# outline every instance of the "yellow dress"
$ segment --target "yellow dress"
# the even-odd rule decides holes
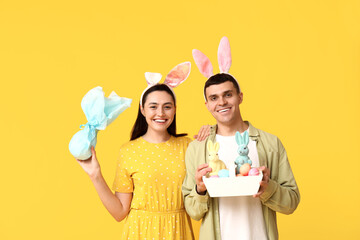
[[[113,186],[113,190],[117,192],[128,193],[133,192],[130,212],[125,220],[124,228],[121,234],[121,239],[150,239],[163,240],[194,239],[190,218],[186,213],[183,202],[181,187],[186,173],[185,168],[185,154],[187,147],[191,140],[187,137],[171,137],[168,141],[161,143],[150,143],[146,141],[141,137],[125,144],[121,147],[119,160],[117,166],[116,174]]]

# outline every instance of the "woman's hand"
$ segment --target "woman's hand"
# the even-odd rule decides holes
[[[210,129],[211,125],[203,125],[200,129],[197,135],[194,135],[194,139],[199,140],[197,141],[202,141],[206,139],[210,134]]]
[[[127,216],[129,212],[132,199],[132,193],[113,193],[107,184],[101,173],[100,166],[96,156],[96,153],[94,147],[91,147],[91,151],[92,155],[89,159],[85,160],[77,160],[80,165],[89,176],[103,204],[108,211],[117,221],[121,221]]]
[[[98,176],[100,172],[100,166],[96,156],[96,153],[94,148],[92,145],[91,149],[92,155],[89,159],[85,160],[79,160],[77,159],[78,162],[84,170],[90,177],[90,178],[94,178]]]

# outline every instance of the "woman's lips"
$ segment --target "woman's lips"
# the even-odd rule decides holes
[[[153,121],[157,122],[155,123],[161,123],[159,124],[164,123],[168,120],[166,119],[154,119]]]

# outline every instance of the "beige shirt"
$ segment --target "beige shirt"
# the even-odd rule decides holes
[[[300,199],[300,194],[289,163],[285,149],[279,139],[275,136],[255,128],[249,122],[249,135],[252,140],[256,141],[256,146],[259,158],[260,166],[265,166],[270,169],[270,180],[265,192],[260,197],[262,205],[267,234],[269,240],[278,239],[278,233],[276,219],[276,212],[287,214],[291,214],[298,206]],[[200,240],[220,240],[221,238],[219,219],[219,205],[218,198],[210,198],[207,192],[205,195],[199,195],[196,191],[195,175],[197,167],[201,164],[209,162],[208,156],[206,148],[207,140],[200,142],[196,140],[189,144],[185,157],[186,167],[186,174],[182,188],[185,207],[189,215],[195,220],[202,220],[200,231]],[[208,139],[215,141],[216,132],[217,126],[212,126],[210,135]]]

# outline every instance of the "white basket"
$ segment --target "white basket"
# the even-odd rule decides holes
[[[203,177],[203,181],[206,187],[210,197],[222,197],[243,196],[247,196],[256,194],[258,192],[263,175],[261,170],[259,176],[245,176],[235,177],[211,178]]]

